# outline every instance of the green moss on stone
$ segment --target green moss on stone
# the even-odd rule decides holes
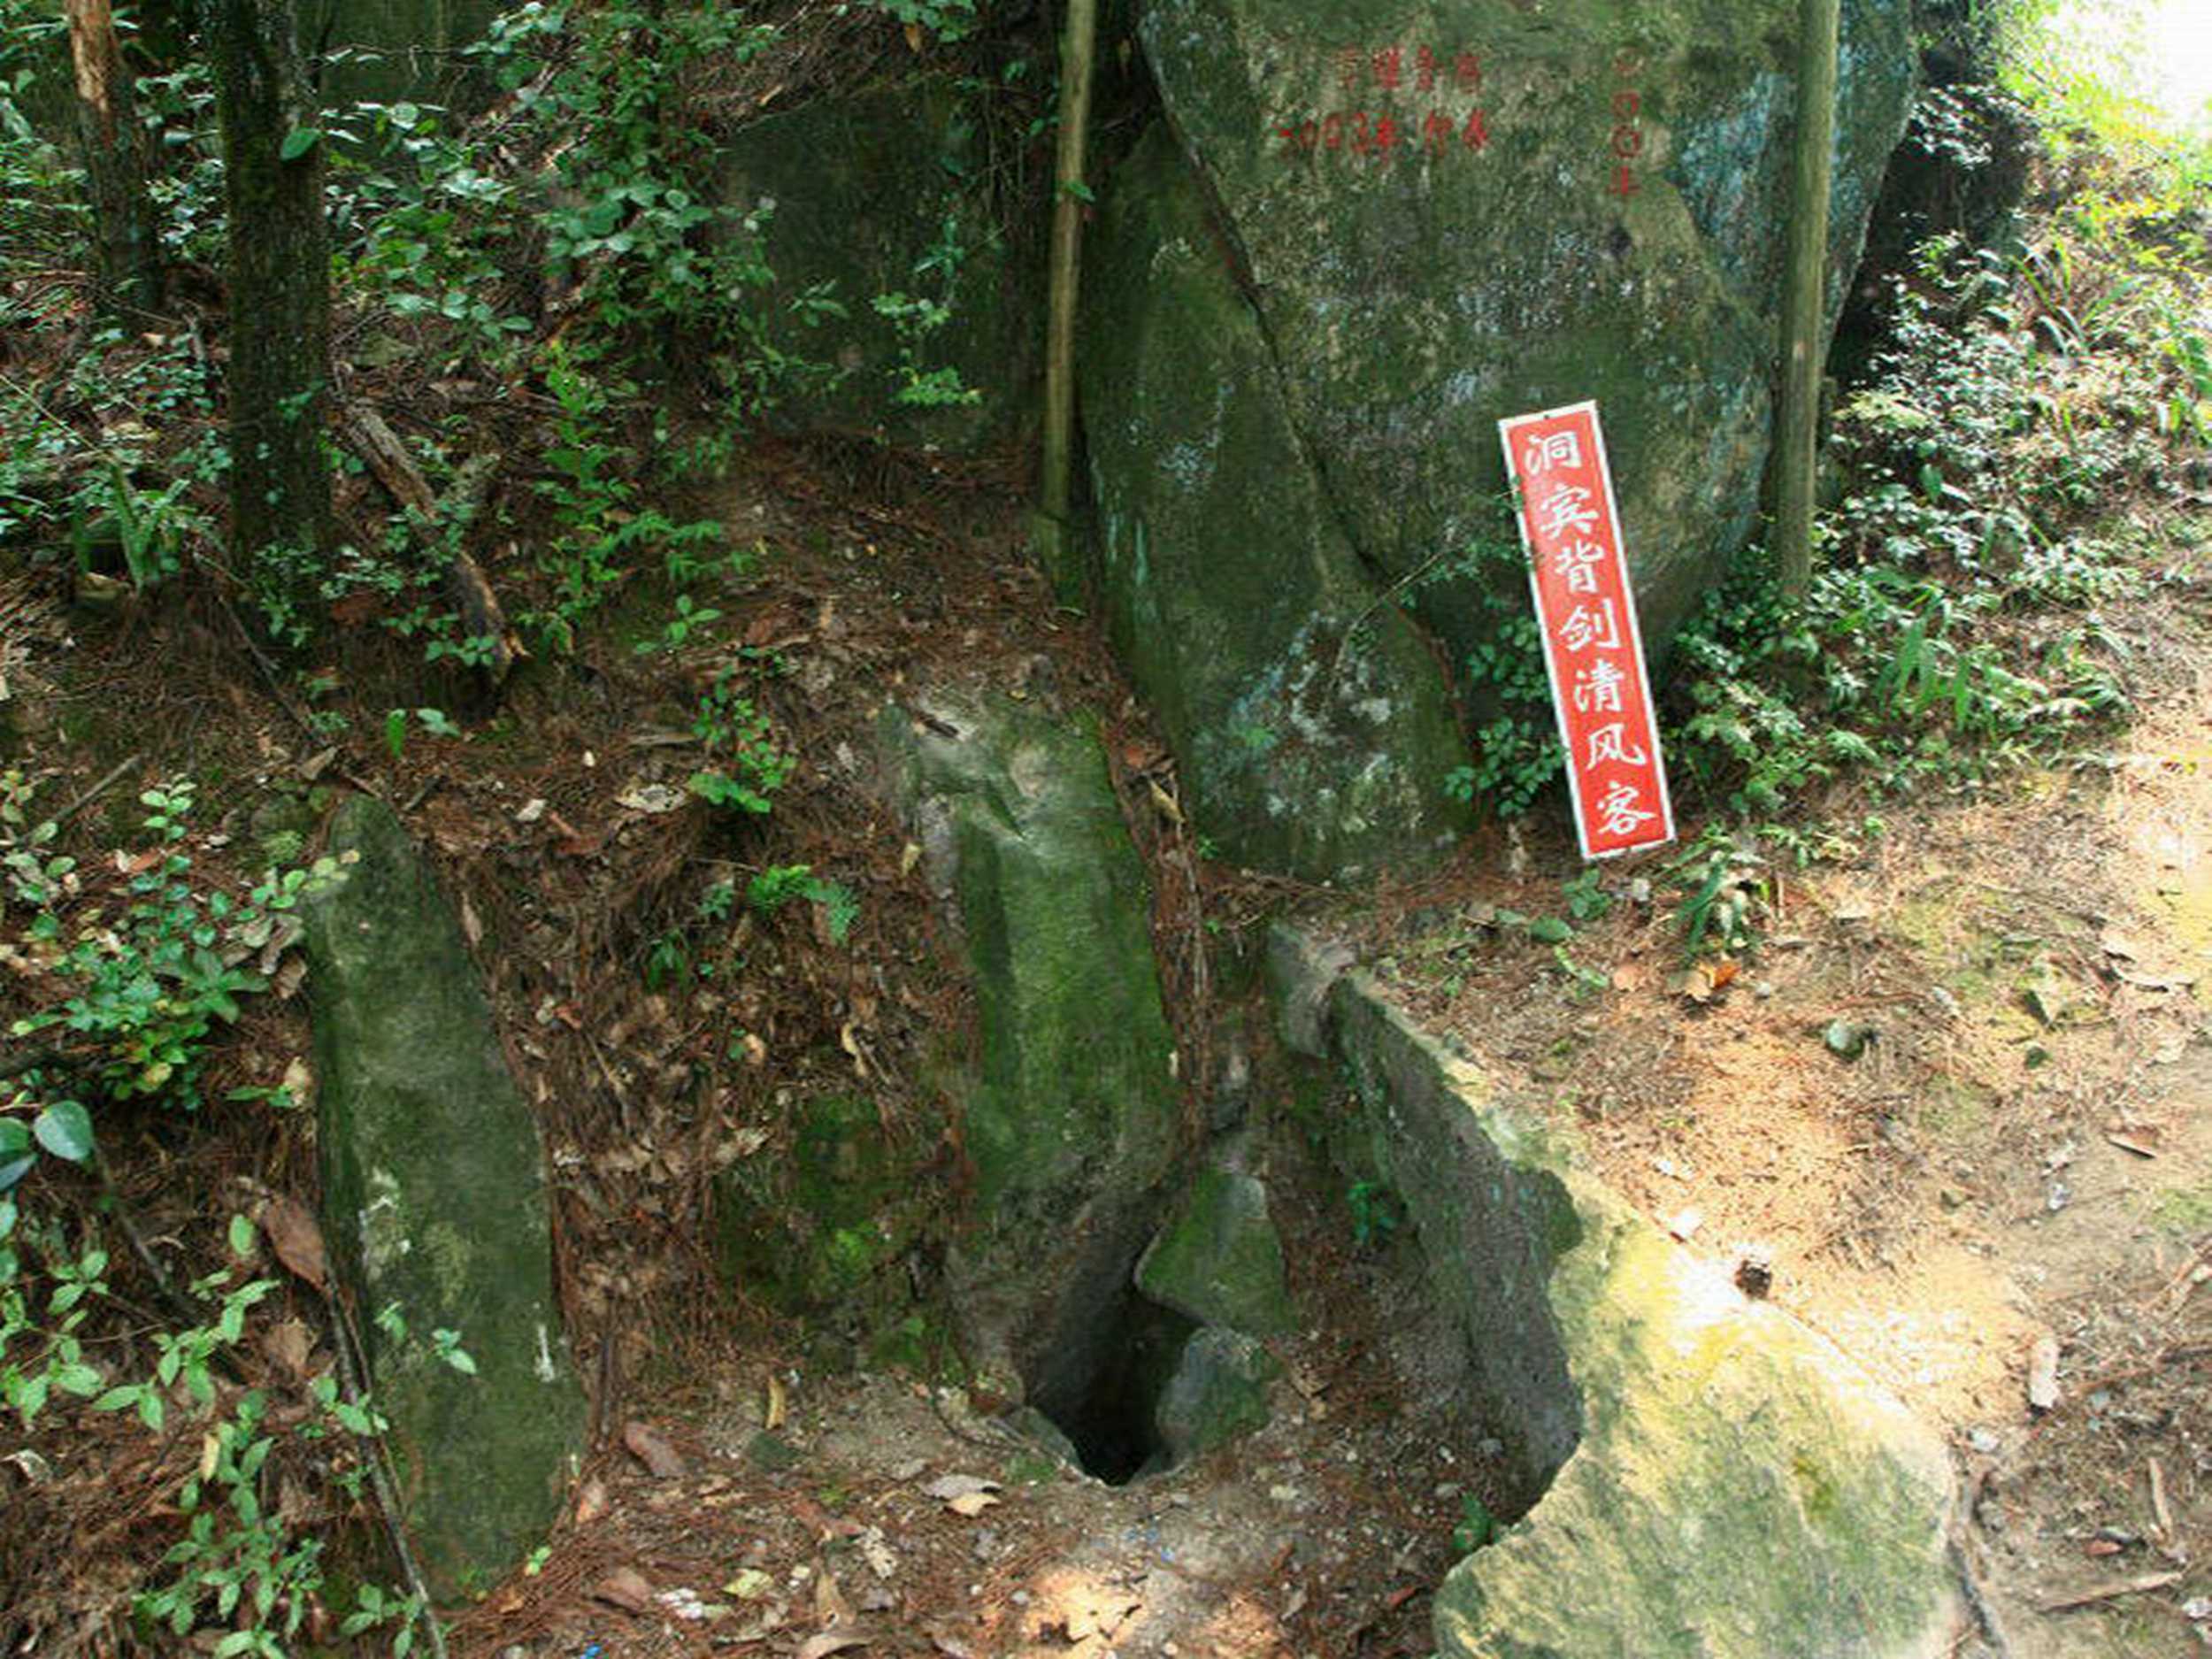
[[[1156,1217],[1160,1189],[1175,1152],[1179,1109],[1148,923],[1149,884],[1122,818],[1094,720],[1056,717],[999,699],[933,700],[926,724],[895,711],[883,726],[933,853],[932,871],[954,897],[973,972],[979,1025],[977,1067],[964,1085],[963,1141],[976,1171],[974,1226],[960,1249],[963,1305],[979,1365],[1018,1372],[1040,1401],[1079,1394],[1110,1337],[1096,1312],[1118,1294]]]
[[[1945,1650],[1958,1609],[1945,1548],[1951,1478],[1942,1443],[1833,1347],[1769,1304],[1747,1302],[1718,1267],[1677,1246],[1581,1169],[1569,1148],[1502,1106],[1481,1073],[1417,1030],[1363,973],[1331,980],[1328,1026],[1367,1109],[1379,1154],[1403,1197],[1438,1298],[1463,1334],[1471,1402],[1502,1442],[1521,1519],[1498,1540],[1459,1563],[1436,1594],[1435,1635],[1446,1659],[1614,1659],[1629,1653],[1664,1659],[1909,1659]]]
[[[1296,1316],[1287,1291],[1280,1240],[1270,1218],[1264,1187],[1249,1175],[1210,1165],[1200,1169],[1177,1214],[1146,1252],[1137,1269],[1137,1285],[1145,1295],[1194,1320],[1260,1336],[1281,1335],[1295,1327]]]
[[[392,1424],[409,1528],[434,1589],[450,1597],[503,1577],[545,1534],[582,1447],[586,1413],[554,1302],[543,1161],[534,1118],[506,1067],[482,988],[450,912],[396,816],[382,803],[357,795],[338,810],[330,849],[355,860],[340,879],[303,906],[314,998],[325,1230],[358,1307],[377,1311],[396,1302],[411,1336],[402,1344],[365,1320],[375,1399]],[[427,1343],[434,1329],[456,1330],[478,1370],[467,1377],[436,1361]]]

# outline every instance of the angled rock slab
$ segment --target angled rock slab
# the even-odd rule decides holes
[[[1156,131],[1117,172],[1113,199],[1086,274],[1084,411],[1100,527],[1096,580],[1112,641],[1173,746],[1194,822],[1229,860],[1316,879],[1347,879],[1433,857],[1467,818],[1444,783],[1463,757],[1445,672],[1417,629],[1364,567],[1294,425],[1269,335],[1233,276],[1232,257],[1194,179],[1164,131]]]
[[[1127,1296],[1131,1269],[1155,1225],[1176,1145],[1180,1113],[1149,930],[1150,896],[1143,867],[1127,834],[1094,721],[1048,715],[996,695],[941,694],[887,712],[880,727],[941,893],[952,902],[974,977],[979,1018],[979,1064],[955,1086],[964,1093],[964,1145],[975,1168],[974,1229],[957,1253],[958,1299],[978,1362],[1021,1379],[1031,1402],[1063,1424],[1073,1419],[1094,1378],[1118,1363],[1115,1310]]]
[[[1297,1317],[1286,1287],[1282,1243],[1271,1218],[1265,1187],[1250,1174],[1210,1164],[1199,1169],[1174,1216],[1147,1248],[1136,1270],[1136,1286],[1147,1297],[1201,1324],[1263,1337],[1283,1334],[1294,1328]]]
[[[1326,994],[1332,1045],[1366,1106],[1369,1151],[1403,1195],[1439,1298],[1452,1310],[1466,1351],[1468,1400],[1504,1442],[1526,1511],[1499,1541],[1461,1562],[1436,1594],[1435,1633],[1440,1654],[1463,1659],[1925,1659],[1948,1653],[1960,1610],[1946,1544],[1953,1482],[1941,1441],[1834,1347],[1769,1304],[1747,1302],[1719,1271],[1671,1243],[1548,1139],[1498,1104],[1484,1075],[1417,1029],[1364,973],[1337,976]],[[1272,953],[1279,994],[1315,989],[1282,975],[1315,954],[1285,949]]]
[[[434,1593],[447,1598],[480,1592],[512,1569],[546,1533],[583,1445],[587,1414],[554,1302],[543,1156],[534,1119],[508,1070],[477,972],[435,880],[388,805],[356,795],[337,810],[329,850],[353,861],[336,882],[303,905],[314,1001],[324,1225],[361,1317],[374,1399],[389,1420],[407,1525]],[[464,1376],[434,1356],[431,1333],[455,1330],[477,1373]],[[396,1342],[373,1316],[396,1303],[410,1334]]]
[[[1164,1385],[1154,1409],[1155,1426],[1168,1463],[1176,1465],[1266,1425],[1270,1417],[1266,1386],[1280,1371],[1279,1363],[1255,1339],[1235,1332],[1209,1327],[1190,1334]]]

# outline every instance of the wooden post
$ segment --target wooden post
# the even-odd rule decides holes
[[[1797,126],[1784,313],[1785,360],[1775,461],[1774,545],[1782,591],[1792,599],[1802,599],[1809,585],[1816,467],[1816,432],[1820,380],[1825,356],[1824,313],[1834,116],[1838,73],[1839,0],[1801,0]]]
[[[1096,0],[1068,0],[1062,42],[1055,211],[1051,242],[1041,504],[1033,522],[1033,546],[1064,603],[1079,598],[1080,584],[1069,543],[1075,385],[1075,328],[1079,301],[1081,227],[1087,196],[1083,176],[1095,44]]]

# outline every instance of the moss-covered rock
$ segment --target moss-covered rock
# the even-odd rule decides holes
[[[1097,586],[1112,639],[1178,755],[1187,805],[1226,858],[1326,880],[1431,857],[1463,821],[1443,786],[1461,751],[1444,674],[1418,633],[1366,572],[1296,429],[1265,325],[1232,279],[1231,254],[1164,131],[1156,132],[1121,168],[1086,280],[1084,411],[1098,519]]]
[[[1286,1287],[1281,1240],[1270,1217],[1265,1187],[1257,1179],[1240,1171],[1210,1164],[1200,1169],[1172,1219],[1159,1233],[1139,1263],[1135,1282],[1144,1295],[1198,1322],[1258,1336],[1279,1335],[1294,1329],[1297,1317]]]
[[[1333,1046],[1363,1101],[1374,1154],[1403,1198],[1435,1287],[1464,1342],[1470,1402],[1507,1448],[1520,1517],[1497,1542],[1461,1562],[1437,1593],[1435,1631],[1440,1653],[1466,1659],[1920,1659],[1947,1652],[1958,1609],[1945,1545],[1952,1481],[1940,1440],[1833,1347],[1770,1304],[1747,1301],[1718,1268],[1676,1245],[1494,1097],[1486,1078],[1417,1031],[1363,973],[1334,977],[1326,995]],[[1271,958],[1280,972],[1316,956],[1282,950]]]
[[[1175,1465],[1265,1425],[1269,1420],[1267,1384],[1281,1371],[1279,1363],[1250,1336],[1210,1326],[1192,1333],[1159,1394],[1154,1409],[1155,1427],[1167,1463]]]
[[[964,1094],[964,1139],[975,1174],[972,1229],[957,1254],[959,1300],[979,1365],[1023,1380],[1033,1404],[1064,1423],[1105,1364],[1112,1334],[1099,1313],[1125,1294],[1132,1265],[1157,1220],[1161,1189],[1175,1152],[1179,1110],[1148,921],[1151,906],[1146,875],[1122,819],[1094,722],[1044,714],[1002,699],[940,697],[918,704],[926,719],[890,710],[883,726],[941,889],[952,900],[973,972],[979,1025],[977,1065],[955,1085]]]
[[[1776,373],[1797,8],[1792,0],[1153,0],[1137,29],[1161,90],[1165,119],[1111,179],[1085,275],[1085,416],[1099,519],[1098,577],[1118,646],[1169,730],[1204,826],[1233,856],[1305,873],[1411,851],[1449,819],[1429,792],[1440,777],[1434,673],[1389,602],[1412,605],[1471,700],[1487,692],[1462,665],[1525,595],[1510,555],[1481,576],[1440,580],[1477,544],[1513,548],[1495,421],[1588,397],[1601,403],[1644,626],[1663,637],[1725,569],[1755,526]],[[1908,0],[1847,3],[1831,237],[1831,296],[1839,301],[1886,161],[1903,127],[1915,68]]]
[[[356,1306],[372,1312],[396,1305],[408,1328],[404,1341],[364,1320],[373,1394],[390,1423],[408,1527],[434,1590],[443,1597],[479,1592],[511,1570],[545,1534],[583,1445],[586,1411],[553,1300],[544,1164],[535,1123],[504,1061],[484,993],[449,910],[398,819],[382,802],[356,795],[337,810],[329,849],[350,862],[339,879],[304,906],[315,1017],[324,1226]],[[476,1371],[465,1376],[434,1356],[432,1333],[456,1331]]]
[[[767,333],[782,353],[829,372],[827,388],[810,387],[771,416],[791,426],[883,433],[898,442],[965,449],[1018,429],[1030,415],[1037,357],[1041,285],[1037,261],[1017,258],[991,188],[985,124],[958,93],[941,82],[879,88],[856,96],[826,98],[753,123],[730,137],[717,154],[718,186],[723,201],[757,219],[762,257],[774,281],[741,303],[763,308]],[[938,401],[928,389],[945,369],[957,376],[956,401]],[[843,311],[836,316],[813,303],[826,298]],[[915,304],[943,307],[941,322]]]

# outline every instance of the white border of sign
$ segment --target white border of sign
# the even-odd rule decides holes
[[[1676,830],[1666,767],[1626,550],[1626,535],[1617,506],[1598,405],[1594,398],[1499,420],[1498,427],[1507,480],[1513,493],[1515,517],[1547,672],[1579,847],[1586,863],[1645,851],[1673,842]],[[1564,710],[1563,684],[1543,608],[1520,480],[1514,458],[1512,438],[1518,428],[1578,413],[1588,410],[1609,520],[1613,529],[1636,671],[1651,726],[1654,771],[1657,784],[1663,835],[1654,841],[1594,854],[1591,850]]]

